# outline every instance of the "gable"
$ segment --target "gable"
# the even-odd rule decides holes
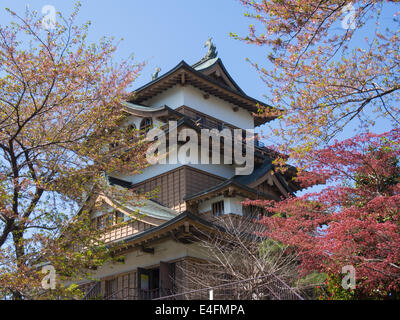
[[[206,68],[197,70],[183,61],[174,68],[154,80],[139,88],[130,95],[128,102],[139,104],[148,101],[176,85],[184,87],[190,85],[200,90],[211,97],[215,97],[227,102],[246,111],[253,116],[256,126],[263,124],[276,118],[276,116],[266,117],[259,115],[259,110],[263,108],[271,108],[267,104],[246,95],[229,75],[220,60],[217,60],[216,64]],[[206,75],[209,71],[211,76]],[[202,68],[199,64],[198,68]]]
[[[244,94],[243,90],[239,87],[227,71],[222,62],[220,58],[216,58],[208,61],[198,65],[196,63],[194,69],[213,79],[219,83],[230,88],[231,89],[240,93]]]

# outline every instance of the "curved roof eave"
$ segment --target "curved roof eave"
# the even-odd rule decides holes
[[[210,228],[219,230],[223,230],[223,228],[209,221],[207,221],[198,216],[193,214],[188,211],[184,211],[184,212],[160,225],[143,231],[128,237],[117,240],[113,243],[120,243],[118,242],[128,243],[132,241],[137,240],[153,233],[155,233],[172,226],[173,225],[179,223],[184,220],[190,220],[202,226]]]
[[[122,101],[121,104],[125,107],[129,109],[135,110],[135,111],[152,112],[164,110],[166,107],[166,105],[164,105],[157,107],[153,107],[140,105],[125,101]]]

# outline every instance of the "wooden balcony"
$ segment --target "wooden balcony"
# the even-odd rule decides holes
[[[148,290],[137,288],[129,288],[129,287],[121,289],[111,293],[102,293],[101,288],[101,282],[97,282],[85,295],[84,300],[150,300],[157,299],[164,296],[168,295],[167,293],[163,294],[161,293],[161,289],[157,288]]]
[[[135,288],[124,288],[108,296],[104,296],[104,300],[151,300],[156,299],[161,297],[160,290],[159,288],[146,290],[145,289]]]

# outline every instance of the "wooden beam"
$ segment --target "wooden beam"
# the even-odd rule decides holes
[[[143,245],[141,247],[141,251],[147,253],[154,254],[154,248],[146,247]]]
[[[183,71],[181,74],[181,85],[184,86],[185,86],[186,83],[185,74]]]
[[[184,223],[184,227],[185,233],[189,233],[189,228],[190,226],[188,221],[185,221]]]

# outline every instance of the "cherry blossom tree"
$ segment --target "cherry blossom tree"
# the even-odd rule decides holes
[[[78,4],[68,18],[59,13],[53,27],[47,30],[43,28],[41,18],[36,12],[27,10],[22,16],[8,9],[14,21],[9,26],[0,25],[0,250],[0,293],[19,299],[58,294],[77,294],[70,288],[63,288],[61,281],[53,293],[41,293],[41,263],[52,263],[59,275],[72,278],[101,264],[107,257],[108,250],[97,241],[98,235],[90,226],[89,211],[92,205],[86,201],[99,192],[126,199],[136,197],[128,192],[117,191],[104,182],[104,172],[122,171],[134,174],[147,165],[144,158],[145,144],[139,139],[134,139],[132,131],[123,128],[125,117],[120,107],[120,101],[126,97],[127,90],[144,64],[135,64],[132,57],[117,64],[113,58],[118,46],[113,39],[103,38],[96,44],[87,43],[88,23],[78,26],[74,24],[79,8]],[[70,219],[80,206],[80,215]]]
[[[308,152],[316,147],[322,147],[329,143],[345,128],[357,119],[365,130],[373,126],[378,118],[382,118],[397,128],[400,123],[399,100],[399,34],[398,1],[350,0],[307,1],[289,0],[267,0],[261,1],[239,0],[249,11],[245,15],[254,21],[247,36],[241,36],[232,32],[234,38],[265,48],[268,57],[266,61],[251,62],[267,85],[271,93],[270,105],[274,108],[265,110],[260,107],[259,114],[280,116],[281,121],[273,123],[272,131],[282,142],[279,148],[294,159],[307,157]]]

